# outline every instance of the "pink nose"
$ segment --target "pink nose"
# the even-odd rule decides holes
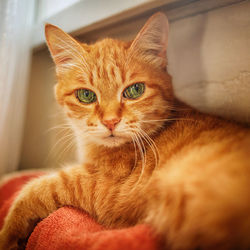
[[[119,123],[121,119],[119,118],[112,118],[114,119],[107,120],[103,120],[102,123],[112,132],[117,124]]]

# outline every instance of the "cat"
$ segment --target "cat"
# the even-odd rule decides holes
[[[90,45],[80,43],[57,27],[50,24],[46,24],[45,31],[47,44],[56,66],[57,84],[55,88],[56,99],[66,113],[75,135],[79,153],[82,157],[82,163],[60,169],[56,172],[31,181],[24,187],[10,209],[0,234],[0,249],[18,249],[18,242],[28,237],[34,227],[34,223],[64,205],[70,205],[87,211],[95,220],[109,228],[119,228],[147,222],[164,241],[167,249],[246,249],[250,247],[250,198],[249,191],[250,169],[250,131],[248,126],[200,112],[188,106],[175,98],[170,76],[167,71],[167,62],[166,51],[168,39],[168,19],[163,13],[156,13],[146,23],[132,42],[125,42],[107,38]]]

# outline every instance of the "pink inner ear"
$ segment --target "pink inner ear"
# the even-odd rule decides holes
[[[72,58],[66,57],[61,57],[57,59],[56,62],[58,64],[63,64],[71,60],[72,60]]]
[[[162,49],[158,54],[159,57],[161,57],[165,58],[166,56],[166,49]]]
[[[53,49],[53,54],[57,55],[55,57],[56,64],[63,64],[71,60],[72,60],[72,58],[67,56],[67,55],[62,54],[64,53],[64,49],[59,49],[60,48],[56,49]]]
[[[161,13],[157,13],[148,20],[136,37],[132,43],[130,48],[132,55],[137,54],[141,56],[146,62],[161,68],[165,68],[167,63],[166,53],[168,36],[168,21],[165,15]]]

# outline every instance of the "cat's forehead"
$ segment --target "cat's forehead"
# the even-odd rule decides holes
[[[110,57],[115,56],[115,53],[122,53],[119,55],[125,55],[130,45],[130,43],[109,38],[106,38],[102,40],[97,42],[94,44],[90,45],[90,53],[94,55],[97,54],[101,53],[104,57],[105,54],[105,57]]]
[[[91,84],[97,87],[107,91],[107,87],[111,87],[117,89],[120,85],[124,83],[126,79],[125,79],[128,72],[126,65],[127,57],[127,52],[129,47],[129,43],[118,41],[111,39],[105,39],[94,44],[89,46],[87,61],[89,65],[90,71],[88,72],[90,81]]]
[[[99,66],[108,67],[113,65],[114,66],[122,67],[125,62],[127,58],[127,52],[129,47],[129,43],[124,42],[112,39],[106,38],[94,44],[89,46],[90,63],[99,64]]]

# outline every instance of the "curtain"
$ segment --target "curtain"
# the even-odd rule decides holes
[[[22,138],[23,127],[25,114],[27,86],[31,52],[31,39],[35,5],[36,1],[24,0],[1,0],[0,3],[0,176],[8,172],[15,171],[18,167]]]

